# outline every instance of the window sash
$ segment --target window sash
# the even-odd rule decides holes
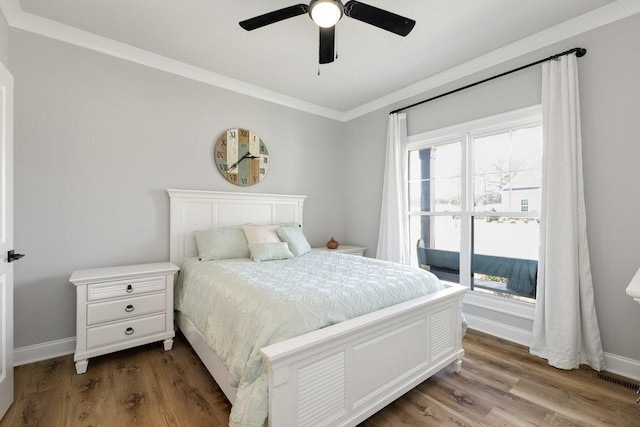
[[[437,217],[457,215],[460,219],[460,253],[459,262],[460,284],[473,289],[472,273],[473,242],[472,238],[473,218],[490,216],[500,218],[539,218],[539,214],[535,215],[530,212],[516,211],[490,212],[474,209],[474,199],[475,195],[473,189],[474,172],[472,168],[472,151],[474,139],[541,125],[541,106],[535,106],[508,113],[457,125],[422,134],[410,136],[407,147],[408,152],[435,147],[445,144],[460,142],[461,146],[460,162],[461,166],[461,191],[460,210],[443,212],[435,211],[410,210],[407,206],[407,212],[410,222],[412,217],[421,216]],[[416,248],[410,248],[413,255]]]

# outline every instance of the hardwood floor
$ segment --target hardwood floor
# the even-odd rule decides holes
[[[87,374],[76,375],[72,355],[15,368],[15,402],[2,420],[0,426],[211,426],[227,426],[230,404],[184,338],[178,334],[172,350],[164,352],[161,342],[90,359]]]
[[[447,368],[409,392],[361,424],[362,427],[401,426],[640,426],[640,406],[635,404],[635,390],[599,378],[589,367],[566,372],[548,366],[545,361],[529,355],[525,347],[470,330],[464,340],[465,355],[462,372],[456,374]],[[75,375],[72,355],[19,367],[15,371],[16,400],[1,422],[1,426],[227,426],[230,407],[229,403],[182,336],[177,336],[173,351],[164,352],[158,343],[91,359],[87,374]]]

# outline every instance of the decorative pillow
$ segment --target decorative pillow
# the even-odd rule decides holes
[[[281,241],[276,232],[278,225],[262,225],[258,226],[254,225],[246,225],[242,227],[248,243],[249,244],[280,243]]]
[[[284,242],[280,242],[276,243],[249,244],[249,248],[252,261],[258,262],[276,260],[290,259],[294,258],[294,256],[289,249],[288,244]]]
[[[296,256],[300,256],[311,251],[311,247],[303,233],[302,229],[297,225],[282,226],[277,229],[276,232],[278,236],[282,241],[287,243],[291,252]]]
[[[201,230],[194,231],[194,235],[198,252],[200,261],[236,258],[249,258],[250,254],[247,240],[241,227],[224,227],[215,229]]]

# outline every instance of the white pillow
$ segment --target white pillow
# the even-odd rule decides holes
[[[280,243],[281,241],[276,233],[276,229],[280,226],[276,225],[262,225],[258,226],[254,225],[246,225],[242,227],[245,234],[248,244]]]
[[[281,226],[275,231],[280,239],[288,244],[291,251],[295,256],[301,256],[311,251],[311,247],[303,233],[301,226],[297,225]]]
[[[251,255],[251,259],[256,262],[276,260],[290,259],[294,258],[294,256],[289,249],[287,243],[283,242],[279,242],[277,243],[249,244],[249,248]]]

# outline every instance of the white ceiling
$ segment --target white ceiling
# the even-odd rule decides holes
[[[42,17],[224,76],[339,113],[348,112],[502,47],[545,31],[562,23],[613,3],[629,3],[629,0],[435,0],[366,0],[362,2],[417,20],[414,31],[404,38],[346,17],[336,25],[338,59],[333,63],[321,66],[318,77],[318,29],[306,14],[249,32],[239,28],[238,21],[294,4],[296,0],[22,0],[2,0],[5,15],[18,14]],[[10,25],[15,25],[8,15]]]

